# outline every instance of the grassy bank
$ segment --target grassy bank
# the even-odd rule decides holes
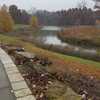
[[[70,27],[63,30],[65,31],[59,33],[60,38],[63,38],[61,39],[65,41],[76,45],[87,46],[100,46],[100,28],[98,28],[95,26],[78,26],[74,27]]]
[[[53,65],[51,66],[50,70],[54,71],[63,72],[67,72],[67,70],[70,70],[77,73],[81,73],[82,74],[91,76],[91,75],[95,77],[100,78],[100,63],[93,61],[81,59],[77,57],[67,56],[60,54],[48,51],[37,47],[30,43],[22,41],[20,38],[13,37],[2,35],[0,35],[0,41],[3,43],[11,44],[16,45],[20,45],[24,47],[27,51],[32,52],[38,54],[40,54],[42,56],[48,57],[49,59],[53,61]],[[77,70],[78,68],[78,72]]]

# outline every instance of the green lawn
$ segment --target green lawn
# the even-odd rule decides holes
[[[66,55],[60,54],[45,50],[42,49],[34,46],[33,44],[19,40],[21,39],[19,38],[9,36],[7,36],[0,34],[0,42],[11,44],[15,44],[13,45],[19,44],[24,46],[27,50],[32,51],[32,49],[35,53],[37,49],[37,53],[39,51],[43,52],[41,51],[52,53],[54,57],[55,56],[59,58],[61,58],[65,60],[69,60],[76,61],[77,63],[77,61],[83,64],[88,64],[93,66],[96,67],[100,68],[100,63],[95,61],[87,60],[77,57],[68,56]]]
[[[15,30],[26,28],[28,28],[30,26],[28,25],[16,24],[14,27]]]

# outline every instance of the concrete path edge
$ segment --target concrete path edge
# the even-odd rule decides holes
[[[14,63],[13,62],[11,58],[4,50],[0,48],[0,60],[2,63],[8,76],[10,82],[13,90],[12,90],[14,93],[17,99],[15,100],[35,100],[37,99],[33,96],[31,91],[26,83],[24,79],[20,73],[18,69]]]

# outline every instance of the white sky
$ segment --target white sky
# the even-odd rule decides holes
[[[4,4],[8,5],[8,6],[12,4],[16,4],[19,8],[28,10],[32,8],[42,9],[45,10],[43,9],[51,11],[56,10],[66,9],[71,8],[77,7],[77,3],[82,0],[0,0],[0,5]],[[94,4],[91,0],[86,0],[88,4],[88,7],[93,7],[93,3]]]

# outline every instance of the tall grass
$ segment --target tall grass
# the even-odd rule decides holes
[[[63,40],[69,42],[73,44],[80,45],[84,45],[88,46],[91,45],[95,46],[93,45],[100,46],[100,28],[98,28],[95,26],[75,26],[77,27],[72,27],[64,29],[65,30],[59,33],[59,37]],[[86,45],[87,43],[89,45]]]

